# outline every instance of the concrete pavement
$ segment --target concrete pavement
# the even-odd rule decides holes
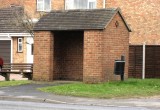
[[[77,104],[86,105],[105,106],[110,106],[129,107],[145,107],[152,110],[153,109],[160,109],[160,96],[151,97],[145,98],[140,98],[122,99],[101,99],[85,98],[66,96],[61,96],[49,93],[45,93],[37,90],[37,88],[49,86],[56,86],[60,84],[67,83],[65,82],[55,82],[53,83],[46,84],[42,83],[35,83],[24,85],[9,87],[1,87],[0,90],[0,100],[10,100],[36,102],[57,103],[55,104]]]

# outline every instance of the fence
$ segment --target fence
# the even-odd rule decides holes
[[[150,45],[146,45],[145,62],[145,77],[148,78],[160,78],[160,46]],[[142,67],[143,51],[143,46],[141,45],[133,45],[129,47],[129,77],[136,78],[142,78]]]

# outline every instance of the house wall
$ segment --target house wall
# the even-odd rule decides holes
[[[11,49],[9,53],[12,55],[8,55],[12,57],[11,58],[10,60],[12,60],[8,62],[15,63],[26,63],[27,61],[27,48],[26,41],[26,37],[20,37],[23,38],[23,52],[19,52],[21,53],[17,52],[18,48],[17,44],[18,38],[18,37],[13,36],[15,37],[11,37],[9,38],[8,36],[4,36],[3,38],[2,36],[0,40],[2,41],[5,40],[9,40],[11,43]]]
[[[45,12],[38,12],[36,9],[36,5],[37,1],[36,3],[37,0],[0,0],[0,2],[3,4],[0,4],[0,8],[4,7],[8,7],[12,4],[16,5],[20,5],[24,6],[25,12],[27,12],[30,17],[33,18],[39,18],[45,14]],[[51,3],[52,10],[64,10],[65,8],[65,0],[52,0]],[[103,0],[97,0],[97,8],[103,8]]]
[[[23,7],[24,2],[23,1],[25,0],[0,0],[0,8],[4,8],[8,7],[12,4],[17,5],[22,5]]]
[[[38,0],[24,0],[24,8],[27,13],[33,18],[38,18],[44,15],[45,13],[46,12],[41,12],[37,11],[37,3],[36,5],[37,1]],[[64,10],[64,0],[52,0],[51,2],[51,6],[52,10]]]
[[[26,37],[23,37],[23,52],[18,52],[18,46],[17,45],[18,37],[14,37],[12,38],[13,42],[13,48],[12,46],[13,50],[13,54],[12,52],[13,60],[12,59],[13,62],[11,63],[26,63],[27,61],[27,52],[26,41]]]
[[[26,56],[27,58],[26,54],[27,50],[26,45],[25,41],[26,43],[26,39],[27,38],[23,37],[23,52],[19,53],[17,51],[17,47],[18,49],[17,44],[17,38],[19,38],[15,36],[13,37],[12,38],[12,54],[11,52],[12,56],[12,63],[25,63],[26,61]],[[23,0],[0,0],[0,8],[6,8],[11,6],[9,5],[22,5],[23,7],[24,2],[23,4]]]
[[[160,0],[107,0],[106,2],[106,6],[107,8],[112,7],[120,7],[124,16],[125,16],[127,22],[130,26],[132,30],[132,31],[130,34],[130,44],[134,45],[137,44],[141,44],[146,41],[146,42],[149,46],[150,44],[155,45],[159,45],[160,43],[160,24],[159,20],[160,16],[160,8],[157,7],[160,7]]]
[[[38,18],[44,15],[45,13],[44,12],[40,12],[36,11],[36,0],[25,0],[27,1],[24,0],[24,4],[25,10],[28,14],[34,18]],[[52,0],[51,2],[51,6],[52,10],[65,10],[65,0]],[[97,8],[103,8],[103,0],[97,0],[97,6],[96,4]],[[33,11],[30,11],[31,10]]]

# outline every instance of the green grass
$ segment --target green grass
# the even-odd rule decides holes
[[[0,87],[1,87],[11,86],[22,85],[30,83],[30,81],[26,80],[22,81],[0,81]]]
[[[66,84],[58,86],[54,86],[42,88],[39,88],[39,90],[46,92],[48,92],[60,95],[80,96],[83,97],[101,98],[123,98],[140,97],[144,97],[156,95],[160,95],[160,79],[147,79],[143,80],[139,79],[128,79],[128,80],[123,82],[119,81],[115,82],[111,82],[100,84],[90,84],[78,83]]]

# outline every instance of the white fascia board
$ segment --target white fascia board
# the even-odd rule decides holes
[[[0,33],[0,36],[4,36],[3,37],[5,36],[9,37],[7,36],[14,37],[20,37],[18,36],[25,37],[29,37],[33,36],[29,33]]]
[[[10,40],[12,39],[7,36],[2,36],[1,35],[0,40]]]

